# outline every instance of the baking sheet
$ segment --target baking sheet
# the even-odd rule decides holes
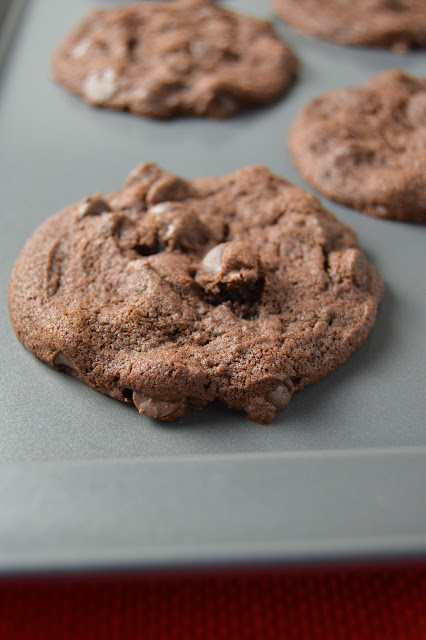
[[[425,227],[375,220],[321,198],[327,208],[357,231],[363,249],[382,274],[386,287],[375,328],[365,343],[340,369],[293,397],[289,406],[270,426],[260,426],[218,405],[193,413],[174,424],[163,425],[139,415],[135,409],[100,394],[36,361],[15,339],[9,323],[6,304],[8,273],[28,235],[49,215],[93,192],[117,190],[133,167],[147,160],[186,177],[224,174],[258,162],[291,181],[310,190],[292,164],[285,143],[288,128],[300,107],[313,97],[332,88],[362,84],[370,75],[395,66],[414,74],[426,74],[425,52],[398,55],[378,50],[346,48],[301,36],[276,19],[277,29],[301,59],[300,79],[278,103],[222,122],[188,118],[161,123],[123,113],[92,109],[51,81],[48,70],[51,53],[63,35],[92,7],[121,4],[116,2],[34,0],[14,2],[26,9],[0,68],[1,300],[1,305],[0,554],[0,571],[137,567],[303,561],[425,555],[426,546],[425,320],[426,316]],[[222,5],[271,19],[265,0],[233,0]]]

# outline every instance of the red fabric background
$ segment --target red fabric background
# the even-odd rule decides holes
[[[37,640],[46,639],[63,640],[126,639],[180,640],[188,638],[195,640],[244,640],[254,638],[264,640],[335,640],[377,640],[406,639],[421,640],[426,637],[426,565],[401,568],[340,569],[238,573],[217,573],[208,575],[76,578],[77,577],[4,581],[0,583],[0,640]]]

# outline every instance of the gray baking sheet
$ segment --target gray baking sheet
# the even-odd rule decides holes
[[[260,426],[219,405],[189,415],[175,424],[160,424],[138,414],[135,409],[100,394],[40,363],[17,342],[9,323],[6,300],[8,273],[28,236],[46,217],[93,192],[117,190],[133,167],[143,161],[154,161],[164,168],[187,177],[224,174],[258,162],[311,191],[292,164],[286,145],[287,130],[300,107],[313,97],[332,88],[360,84],[373,74],[396,66],[409,73],[426,75],[426,57],[423,51],[400,55],[378,50],[347,48],[301,36],[276,19],[276,28],[301,59],[300,78],[288,94],[275,104],[223,121],[183,118],[165,122],[91,108],[50,81],[49,58],[60,39],[91,8],[121,4],[117,2],[34,0],[26,3],[15,0],[14,11],[23,6],[22,18],[0,66],[1,301],[0,562],[1,572],[58,569],[132,568],[303,561],[414,556],[426,555],[425,320],[426,316],[425,227],[376,220],[321,198],[327,208],[357,231],[361,245],[384,277],[386,289],[374,330],[363,345],[340,369],[296,395],[271,426]],[[272,19],[265,0],[234,0],[222,5]],[[0,30],[3,44],[12,29]]]

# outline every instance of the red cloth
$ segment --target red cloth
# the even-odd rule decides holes
[[[128,577],[59,578],[4,581],[0,583],[0,640],[95,640],[136,640],[140,638],[151,640],[247,640],[355,640],[421,640],[426,637],[426,566],[413,566],[404,568],[344,569],[234,573],[225,572],[206,575]]]

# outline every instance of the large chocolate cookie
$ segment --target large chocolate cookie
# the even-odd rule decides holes
[[[134,403],[143,414],[164,420],[175,419],[218,398],[260,423],[271,423],[276,411],[288,405],[291,395],[337,367],[363,342],[373,325],[383,285],[380,277],[359,249],[354,233],[322,208],[317,199],[259,166],[243,169],[230,176],[184,180],[167,173],[150,163],[138,167],[129,177],[122,190],[107,196],[96,194],[49,219],[32,235],[13,268],[9,293],[10,314],[15,333],[28,349],[56,368],[67,371],[91,387],[120,400]]]
[[[408,76],[397,70],[391,70],[373,77],[365,86],[358,89],[344,89],[333,91],[315,99],[299,113],[290,131],[289,145],[295,163],[308,182],[329,197],[376,217],[421,223],[426,223],[426,78],[420,79]]]
[[[121,8],[93,11],[65,38],[53,57],[52,71],[56,79],[90,104],[117,109],[125,109],[144,115],[163,118],[181,114],[190,114],[220,118],[232,115],[249,106],[271,102],[285,90],[296,76],[298,63],[294,55],[280,39],[268,22],[228,11],[206,0],[177,0],[153,4],[140,3]]]
[[[345,45],[360,45],[390,48],[397,52],[404,52],[414,47],[426,47],[426,13],[425,0],[272,0],[273,10],[280,17],[301,32],[320,38]]]

